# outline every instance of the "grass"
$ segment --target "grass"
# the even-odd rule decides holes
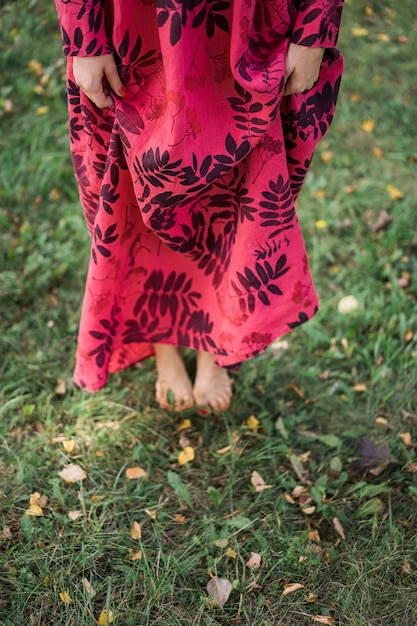
[[[298,206],[323,308],[314,320],[285,338],[288,347],[275,348],[243,366],[236,378],[234,407],[222,416],[204,419],[195,414],[169,415],[157,408],[153,398],[154,373],[152,360],[111,379],[107,388],[91,396],[71,384],[77,326],[89,244],[74,185],[68,149],[63,65],[53,4],[44,0],[1,2],[0,105],[0,251],[1,257],[0,418],[0,625],[5,626],[91,626],[111,609],[115,625],[290,626],[314,625],[317,614],[338,626],[411,626],[417,622],[417,487],[415,454],[417,415],[417,303],[417,246],[415,202],[417,100],[413,80],[416,51],[414,3],[407,0],[399,8],[385,0],[346,2],[340,45],[345,54],[347,69],[334,126],[319,149]],[[356,440],[390,449],[375,474],[355,470],[352,461],[362,457]],[[215,607],[205,588],[212,574],[230,580],[234,588],[223,609]],[[80,464],[88,476],[82,483],[66,484],[57,473],[69,462]],[[42,517],[25,516],[31,494],[45,495]],[[181,467],[177,462],[185,436],[196,451],[195,461]],[[348,294],[354,295],[360,307],[348,316],[337,311],[338,301]],[[315,510],[306,515],[292,490],[302,483]],[[382,209],[392,216],[392,222],[376,233],[371,229]],[[250,479],[255,469],[270,488],[257,492]],[[128,480],[124,470],[140,465],[147,478]],[[253,551],[263,557],[259,570],[245,566]],[[133,522],[141,523],[142,538],[131,539]],[[284,596],[285,584],[304,584],[300,590]],[[57,380],[65,381],[65,394],[56,394]],[[67,513],[76,511],[82,514],[72,521]],[[94,596],[82,580],[94,586]],[[142,558],[131,558],[140,549]]]

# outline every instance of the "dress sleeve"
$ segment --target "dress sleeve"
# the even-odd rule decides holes
[[[298,7],[293,32],[290,42],[310,47],[316,47],[331,48],[335,47],[338,36],[343,4],[343,0],[301,0],[295,3]]]
[[[58,13],[63,43],[63,49],[65,56],[97,56],[113,52],[107,33],[104,6],[104,0],[55,0],[56,8]]]

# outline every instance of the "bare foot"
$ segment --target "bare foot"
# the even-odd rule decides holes
[[[194,403],[192,385],[185,368],[180,351],[177,347],[163,344],[153,344],[155,354],[158,377],[155,387],[156,389],[156,399],[162,408],[181,410],[191,407]],[[171,390],[174,402],[174,407],[169,400],[169,390]]]
[[[214,355],[204,352],[197,352],[197,370],[193,393],[196,404],[202,406],[208,406],[217,411],[221,411],[225,410],[230,406],[232,398],[232,382],[228,375],[227,370],[214,364]]]

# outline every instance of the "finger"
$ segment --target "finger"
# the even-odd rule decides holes
[[[88,91],[82,88],[83,93],[99,108],[110,108],[114,105],[114,101],[109,95],[105,93],[103,89],[99,90],[92,91]]]
[[[109,86],[114,93],[122,97],[126,94],[126,90],[122,82],[119,74],[117,68],[116,64],[112,58],[106,65],[104,69],[105,76],[108,82]]]

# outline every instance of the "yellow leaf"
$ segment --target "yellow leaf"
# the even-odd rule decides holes
[[[28,64],[29,69],[37,75],[41,75],[43,72],[43,68],[42,63],[35,59],[32,59]]]
[[[255,488],[256,492],[260,492],[271,488],[271,485],[267,485],[264,480],[258,472],[254,470],[251,475],[251,483]]]
[[[99,621],[100,626],[108,626],[108,625],[113,623],[113,613],[110,609],[107,613],[104,609],[100,614]]]
[[[315,222],[315,224],[316,228],[320,229],[324,229],[327,228],[328,224],[326,220],[322,219],[320,219]]]
[[[326,197],[326,191],[323,189],[319,189],[314,193],[314,197],[317,199],[320,199]]]
[[[323,616],[317,615],[313,617],[313,620],[316,622],[330,626],[334,626],[335,624],[335,622],[333,618],[328,616]]]
[[[73,439],[66,439],[66,440],[62,442],[64,448],[67,454],[68,455],[69,455],[73,452],[75,445],[75,440]]]
[[[353,390],[357,392],[366,392],[368,389],[367,385],[363,383],[358,383],[352,387],[352,391]]]
[[[362,121],[361,127],[364,131],[370,133],[374,130],[375,126],[375,124],[373,120],[369,119]]]
[[[373,148],[373,152],[374,156],[378,159],[380,159],[382,158],[384,154],[383,150],[379,147],[378,146],[374,146]]]
[[[225,554],[230,557],[235,559],[237,556],[237,552],[236,552],[229,547],[227,549]]]
[[[404,432],[406,433],[398,433],[398,436],[401,438],[405,445],[409,447],[412,446],[412,442],[411,435],[409,432]]]
[[[247,420],[247,424],[251,431],[252,430],[254,432],[258,432],[258,429],[260,422],[255,416],[251,415]]]
[[[25,511],[25,515],[28,516],[43,516],[43,514],[44,514],[42,509],[39,505],[35,504],[31,504],[29,508]]]
[[[324,151],[321,155],[321,160],[326,164],[330,163],[333,159],[333,152],[329,151]]]
[[[308,596],[306,598],[306,602],[311,603],[315,602],[317,598],[317,594],[312,592],[310,592]]]
[[[180,465],[184,465],[194,460],[195,456],[195,452],[193,448],[191,446],[187,446],[179,453],[178,458],[178,462]]]
[[[141,525],[136,521],[134,521],[131,529],[130,534],[132,539],[137,540],[141,539],[142,535]]]
[[[361,27],[353,27],[351,30],[352,35],[355,37],[363,37],[368,35],[368,29]]]
[[[390,41],[390,37],[385,33],[381,33],[376,36],[378,40],[384,43],[389,43]]]
[[[157,515],[157,509],[152,510],[146,509],[145,508],[145,512],[150,518],[151,516],[151,519],[155,520]]]
[[[319,533],[317,529],[313,529],[315,530],[310,531],[308,535],[308,539],[313,542],[318,543],[320,542],[320,537]]]
[[[44,105],[45,106],[41,106],[36,109],[35,114],[39,116],[41,116],[47,114],[49,110],[49,107]]]
[[[283,596],[288,595],[297,591],[304,588],[304,585],[299,583],[288,583],[290,584],[286,584],[284,590],[282,594]]]
[[[179,425],[176,429],[178,431],[188,429],[192,426],[191,420],[189,419],[184,419]]]
[[[125,474],[126,476],[129,480],[142,478],[146,476],[146,474],[145,470],[139,467],[133,467],[131,468],[127,468]]]
[[[404,195],[399,189],[394,186],[390,184],[388,185],[387,185],[386,189],[389,195],[392,200],[398,200],[403,199]]]
[[[142,557],[142,550],[139,550],[135,551],[131,550],[129,551],[130,553],[128,558],[131,562],[132,561],[140,560]]]
[[[62,602],[70,604],[73,602],[67,592],[60,592],[59,596]]]
[[[375,422],[382,425],[386,425],[388,424],[388,420],[385,418],[381,416],[380,416],[376,418]]]
[[[356,104],[360,102],[361,100],[361,98],[359,94],[355,93],[351,95],[350,98],[351,101]]]

